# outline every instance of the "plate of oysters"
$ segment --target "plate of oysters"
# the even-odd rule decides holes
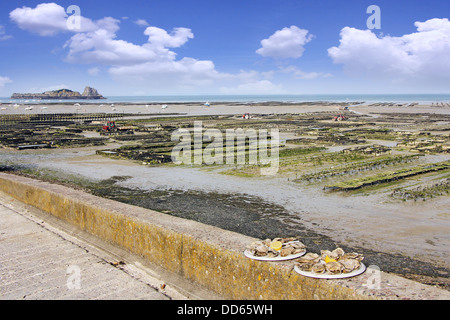
[[[298,273],[302,275],[315,278],[332,279],[346,278],[355,276],[363,273],[366,269],[365,265],[361,262],[364,258],[362,254],[353,252],[349,253],[345,253],[343,249],[337,248],[332,251],[322,249],[320,255],[316,253],[308,253],[295,260],[294,270]]]
[[[294,259],[300,257],[306,253],[306,246],[295,237],[291,237],[287,238],[278,238],[261,240],[255,241],[249,245],[247,247],[244,253],[245,256],[252,259],[266,261],[278,261]]]

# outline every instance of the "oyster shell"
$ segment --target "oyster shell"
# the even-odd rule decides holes
[[[326,256],[327,256],[331,258],[332,252],[328,250],[322,250],[320,251],[321,259],[324,260],[325,260]]]
[[[300,270],[304,271],[308,271],[308,272],[312,271],[312,267],[317,263],[311,261],[310,262],[298,263],[297,262],[297,266],[298,266]]]
[[[311,271],[315,273],[321,274],[325,272],[326,271],[325,264],[324,264],[320,262],[319,262],[317,263],[316,263],[312,266]]]
[[[363,255],[355,252],[347,253],[346,254],[342,248],[337,248],[332,251],[328,250],[321,250],[320,255],[316,253],[307,253],[303,256],[298,258],[295,260],[296,264],[300,270],[313,272],[317,274],[321,274],[325,273],[333,275],[337,275],[343,273],[349,273],[360,268],[361,266],[361,262],[364,258]]]
[[[266,256],[268,254],[269,250],[270,249],[266,246],[262,244],[254,248],[253,253],[256,256]]]
[[[269,258],[273,258],[279,256],[280,254],[279,252],[269,247],[268,250],[267,257]]]
[[[245,248],[253,255],[259,257],[266,256],[270,258],[280,256],[284,257],[289,255],[303,252],[306,247],[304,244],[299,241],[297,237],[292,237],[288,238],[274,238],[272,241],[271,239],[259,240],[253,242]],[[276,241],[282,242],[282,247],[280,251],[276,251],[269,246]]]
[[[287,246],[283,248],[280,251],[280,256],[284,257],[289,255],[293,253],[295,249],[289,246]]]
[[[285,244],[292,247],[295,249],[305,249],[306,247],[306,245],[301,242],[297,240],[296,241],[292,241]]]
[[[355,259],[359,261],[360,263],[364,258],[365,257],[361,254],[354,252],[350,253],[346,253],[340,258],[343,259]]]
[[[305,251],[306,245],[305,245],[299,241],[295,240],[296,241],[293,241],[283,244],[284,247],[288,247],[292,249],[291,255],[292,254],[297,254]]]
[[[338,262],[328,262],[330,263],[326,263],[325,266],[326,271],[331,274],[338,274],[342,272],[343,266]]]
[[[252,249],[256,248],[256,247],[261,245],[264,244],[263,241],[258,240],[251,243],[251,244],[247,246],[248,251],[249,250],[253,250]]]
[[[341,258],[345,253],[343,249],[341,248],[337,248],[331,252],[331,254],[330,258],[337,260]]]
[[[320,258],[321,257],[317,254],[315,253],[306,253],[305,255],[295,260],[297,262],[301,264],[304,263],[315,263],[319,262]]]
[[[324,261],[327,255],[330,259],[336,260],[336,261],[343,257],[346,254],[342,248],[337,248],[332,251],[326,250],[321,250],[321,259]]]
[[[360,268],[360,263],[358,260],[354,259],[340,259],[339,262],[342,266],[343,267],[342,270],[343,273],[349,273]]]
[[[275,238],[271,241],[279,241],[284,244],[290,242],[298,241],[299,237],[289,237],[283,238],[277,237],[279,238]]]

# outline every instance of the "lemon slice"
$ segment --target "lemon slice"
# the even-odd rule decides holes
[[[270,245],[271,248],[277,251],[281,250],[282,246],[282,243],[279,241],[273,241]]]
[[[325,263],[334,262],[338,262],[336,260],[332,259],[327,256],[325,258]]]

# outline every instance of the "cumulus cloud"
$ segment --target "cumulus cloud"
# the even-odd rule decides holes
[[[200,61],[190,58],[185,58],[181,60],[176,60],[176,53],[168,48],[173,48],[180,47],[193,37],[191,30],[187,28],[175,28],[170,34],[165,30],[155,27],[149,27],[145,29],[144,34],[148,36],[148,41],[141,45],[136,44],[123,40],[116,39],[116,32],[119,28],[118,23],[120,21],[112,18],[105,18],[96,22],[98,27],[95,31],[75,34],[65,45],[69,50],[67,60],[72,63],[103,64],[111,67],[110,73],[117,75],[138,75],[142,76],[146,73],[159,73],[165,71],[170,73],[177,72],[187,72],[191,69],[197,70],[214,69],[212,63],[207,61]]]
[[[17,8],[10,12],[10,19],[18,25],[22,29],[43,36],[52,36],[64,32],[84,32],[98,28],[92,21],[78,14],[67,15],[66,10],[62,7],[55,3],[42,3],[33,8],[27,7]]]
[[[154,26],[148,26],[147,21],[141,19],[134,22],[139,25],[147,27],[143,33],[148,39],[144,44],[135,44],[125,40],[117,39],[117,32],[120,28],[120,20],[111,17],[107,17],[94,21],[79,15],[81,28],[71,28],[71,21],[64,8],[54,3],[38,4],[35,8],[24,7],[13,10],[10,14],[11,20],[15,22],[20,28],[42,36],[52,36],[62,32],[75,32],[65,44],[63,48],[68,49],[66,62],[81,64],[106,65],[110,74],[117,79],[132,79],[140,80],[149,85],[160,87],[164,85],[177,86],[175,85],[191,86],[207,85],[218,79],[223,79],[230,76],[216,71],[213,61],[201,60],[187,57],[177,60],[177,54],[171,49],[180,47],[195,36],[190,29],[181,27],[175,28],[170,32]],[[94,66],[87,71],[91,75],[97,75],[101,69]]]
[[[119,29],[119,25],[120,21],[110,17],[106,17],[95,22],[97,26],[95,30],[88,32],[84,32],[75,34],[66,42],[65,47],[69,49],[67,57],[67,61],[74,63],[91,64],[118,65],[125,65],[141,63],[155,58],[156,54],[154,51],[150,50],[144,46],[138,45],[122,40],[116,40],[116,33]]]
[[[6,77],[0,76],[0,88],[5,86],[7,83],[11,83],[13,81],[10,78]]]
[[[277,58],[297,58],[301,57],[304,51],[304,45],[312,40],[314,36],[310,34],[308,30],[298,28],[297,26],[290,26],[277,31],[272,35],[268,38],[261,41],[261,46],[256,52],[263,56]]]
[[[153,26],[149,26],[146,20],[136,20],[135,23],[146,27],[143,33],[148,39],[142,43],[138,44],[118,38],[117,34],[120,29],[120,20],[110,17],[94,20],[78,15],[80,24],[78,28],[73,28],[77,21],[73,21],[74,14],[68,16],[64,8],[54,3],[42,3],[33,8],[24,7],[13,10],[10,14],[10,18],[22,29],[41,36],[52,36],[62,33],[70,33],[70,37],[63,46],[67,51],[66,62],[91,65],[87,72],[94,76],[100,73],[99,66],[103,65],[109,74],[116,80],[121,81],[125,84],[133,84],[133,88],[145,92],[177,92],[184,88],[188,93],[192,89],[206,90],[221,87],[223,91],[249,93],[278,93],[282,88],[265,79],[269,73],[249,72],[242,72],[235,74],[219,72],[211,60],[202,60],[189,57],[178,57],[174,49],[184,45],[195,36],[191,29],[182,27],[175,28],[169,31]],[[306,31],[293,26],[286,29],[290,35],[284,40],[291,43],[283,46],[289,50],[289,56],[300,56],[304,49],[298,46],[311,40]],[[276,42],[281,43],[286,32],[284,28],[263,43],[262,54],[279,55],[270,47]]]
[[[343,65],[345,72],[358,75],[363,74],[379,78],[387,78],[399,81],[407,81],[413,79],[431,78],[436,79],[450,79],[450,62],[448,58],[450,51],[450,23],[448,19],[439,19],[435,18],[422,22],[415,22],[417,32],[397,37],[391,36],[378,36],[370,30],[362,30],[346,27],[341,30],[339,46],[328,49],[328,53],[334,63]]]
[[[179,86],[188,87],[208,85],[219,79],[226,79],[229,75],[218,72],[213,62],[208,60],[200,60],[188,57],[177,59],[177,54],[171,49],[180,47],[194,37],[191,29],[181,27],[175,28],[170,32],[154,26],[147,27],[143,33],[148,37],[147,43],[137,44],[118,39],[116,33],[119,29],[119,20],[108,17],[94,22],[98,28],[88,32],[81,32],[74,35],[66,42],[65,47],[69,49],[67,61],[72,63],[89,64],[101,64],[109,67],[108,71],[115,79],[127,81],[134,81],[134,83],[142,83],[152,88],[158,88]]]
[[[151,46],[158,47],[165,47],[174,48],[179,47],[186,43],[188,39],[192,39],[194,36],[190,29],[186,28],[175,28],[171,34],[169,34],[163,29],[155,27],[148,27],[143,33],[148,36],[148,42]]]
[[[10,18],[22,29],[44,36],[50,36],[67,29],[66,19],[68,18],[64,8],[54,3],[44,3],[37,5],[35,9],[27,7],[18,8],[10,12]]]

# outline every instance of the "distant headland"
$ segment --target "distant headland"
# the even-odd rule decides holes
[[[73,91],[68,89],[64,89],[49,91],[42,93],[13,93],[10,99],[54,99],[79,100],[102,99],[106,99],[95,89],[90,87],[86,87],[81,95],[78,91]]]

